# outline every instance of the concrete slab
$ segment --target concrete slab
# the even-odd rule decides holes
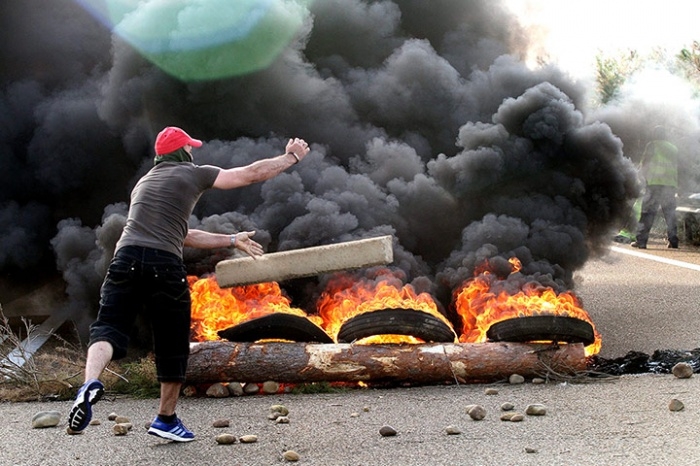
[[[319,275],[326,273],[390,264],[393,260],[392,236],[385,236],[287,251],[268,253],[256,259],[247,257],[225,260],[218,263],[215,269],[217,281],[220,287],[228,287],[275,281],[280,282],[288,279]]]

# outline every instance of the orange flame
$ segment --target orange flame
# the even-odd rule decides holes
[[[227,288],[220,288],[214,277],[199,278],[194,276],[188,276],[192,303],[191,310],[192,321],[191,328],[193,341],[219,340],[218,331],[234,326],[255,318],[262,317],[277,312],[281,312],[300,316],[309,317],[303,310],[291,307],[289,298],[283,295],[278,283],[273,282]],[[320,324],[320,318],[310,318],[315,324]]]
[[[576,295],[571,292],[556,293],[552,288],[533,283],[526,284],[519,292],[512,294],[502,291],[498,293],[492,291],[493,285],[502,280],[492,274],[485,268],[479,274],[465,283],[464,287],[455,293],[455,307],[462,319],[463,325],[460,342],[485,342],[488,329],[495,323],[512,318],[536,315],[560,315],[578,318],[591,324],[594,330],[595,342],[585,347],[586,356],[596,354],[600,351],[602,340],[587,312],[582,309],[580,301]],[[518,258],[511,258],[512,273],[518,272],[522,267]]]
[[[413,287],[408,284],[404,285],[402,279],[398,276],[399,272],[393,272],[387,269],[382,269],[377,272],[375,277],[359,277],[349,274],[336,274],[331,280],[319,299],[317,307],[320,315],[323,320],[321,325],[335,341],[344,322],[351,318],[361,314],[377,310],[396,308],[401,309],[409,309],[427,313],[433,315],[452,327],[448,320],[438,311],[437,306],[431,295],[427,293],[417,293]],[[423,341],[415,337],[400,335],[377,335],[361,339],[359,343],[367,344],[372,343],[422,343]]]

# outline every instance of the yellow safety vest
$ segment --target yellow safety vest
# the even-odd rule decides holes
[[[645,150],[645,156],[648,160],[645,169],[646,185],[660,185],[678,187],[678,170],[677,166],[678,150],[676,146],[669,142],[664,140],[654,140],[649,143]]]

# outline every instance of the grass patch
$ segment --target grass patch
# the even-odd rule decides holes
[[[52,334],[35,354],[30,354],[24,349],[26,340],[30,340],[36,327],[23,318],[19,327],[14,330],[3,312],[0,304],[0,384],[0,401],[18,402],[31,401],[72,400],[83,383],[86,351],[80,340],[76,338],[77,343],[72,343],[56,334]],[[107,392],[115,395],[122,394],[140,398],[158,398],[160,394],[160,386],[156,378],[155,364],[152,357],[147,356],[136,360],[110,364],[101,377]]]
[[[143,399],[158,398],[160,395],[160,384],[157,379],[154,359],[150,357],[145,357],[136,361],[123,363],[121,367],[122,376],[109,388],[117,393],[129,395],[133,397]]]
[[[77,349],[66,341],[55,335],[50,338],[52,351],[32,354],[25,348],[31,344],[37,327],[23,318],[19,327],[15,331],[11,326],[9,321],[0,308],[0,401],[32,401],[52,399],[62,399],[71,396],[72,380],[82,372],[80,354]]]

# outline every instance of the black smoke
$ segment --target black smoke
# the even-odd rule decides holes
[[[480,261],[517,256],[523,264],[523,275],[561,290],[574,287],[573,275],[591,256],[603,253],[613,233],[626,221],[638,189],[635,168],[611,127],[586,113],[590,88],[553,66],[529,67],[521,60],[530,45],[516,18],[497,0],[324,0],[311,3],[305,24],[289,47],[266,69],[240,77],[185,83],[163,72],[73,1],[4,1],[1,9],[0,88],[0,270],[5,274],[27,273],[50,264],[64,278],[75,320],[89,319],[97,306],[99,285],[123,224],[131,186],[152,164],[154,135],[165,125],[178,125],[208,143],[194,153],[198,163],[232,167],[280,153],[288,137],[302,137],[311,143],[312,151],[302,164],[265,183],[230,192],[210,191],[203,196],[192,217],[191,226],[221,233],[253,228],[269,251],[284,250],[388,234],[395,235],[395,265],[409,281],[448,301],[451,289],[470,276]],[[211,272],[216,261],[227,257],[223,251],[187,251],[186,260],[194,273]]]

